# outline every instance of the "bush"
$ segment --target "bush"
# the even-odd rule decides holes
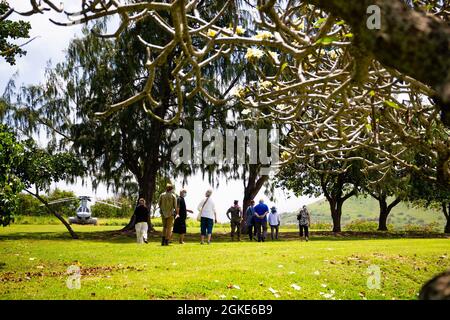
[[[441,227],[439,223],[435,222],[432,223],[423,225],[411,224],[404,225],[400,230],[400,231],[413,232],[422,232],[426,233],[433,232],[437,232],[441,231]]]
[[[317,223],[312,223],[310,227],[311,230],[328,231],[333,229],[332,224],[328,222],[315,222]]]
[[[364,220],[354,220],[344,226],[344,230],[348,231],[369,232],[377,231],[378,229],[378,223],[374,221]]]

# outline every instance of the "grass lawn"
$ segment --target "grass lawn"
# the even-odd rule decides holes
[[[170,247],[161,247],[158,234],[152,235],[148,245],[137,245],[132,234],[126,235],[115,232],[120,226],[75,226],[75,230],[80,234],[81,240],[71,240],[62,225],[13,225],[5,228],[0,228],[0,299],[325,299],[415,299],[422,284],[435,274],[450,268],[450,243],[448,238],[407,238],[371,239],[362,235],[350,235],[336,238],[330,235],[316,233],[309,242],[299,242],[292,230],[284,229],[283,238],[276,242],[257,243],[246,240],[239,243],[230,241],[223,227],[216,229],[214,241],[211,245],[199,245],[197,228],[188,230],[187,244],[181,245],[175,242]],[[66,288],[67,268],[72,265],[79,265],[81,270],[81,286],[79,290]],[[368,268],[372,264],[381,268],[381,289],[367,288]],[[299,286],[300,290],[293,289],[292,284]]]

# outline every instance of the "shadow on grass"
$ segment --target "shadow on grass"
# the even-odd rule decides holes
[[[73,240],[67,232],[23,232],[11,233],[4,235],[0,235],[0,240],[68,240],[79,241],[86,240],[121,244],[122,243],[134,243],[136,240],[134,231],[127,231],[114,230],[110,231],[93,231],[89,232],[83,231],[77,231],[78,240]],[[312,231],[310,234],[310,241],[316,241],[320,240],[335,241],[358,240],[387,239],[394,239],[411,238],[420,239],[443,238],[450,238],[450,236],[442,233],[408,232],[365,232],[345,231],[337,234],[330,231]],[[271,240],[269,232],[265,242],[301,241],[297,231],[289,231],[287,232],[281,232],[279,236],[279,240]],[[230,232],[213,232],[212,242],[231,242]],[[200,233],[188,233],[185,237],[185,243],[198,243],[200,240]],[[161,242],[161,232],[156,231],[148,233],[148,241],[156,243]],[[248,235],[242,235],[242,242],[250,242]],[[172,243],[178,244],[178,235],[174,234]]]

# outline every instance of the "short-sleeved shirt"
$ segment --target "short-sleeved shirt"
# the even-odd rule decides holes
[[[241,208],[238,206],[233,206],[229,208],[227,212],[227,217],[232,221],[240,221],[241,217]],[[231,216],[230,218],[229,214],[230,212]]]
[[[306,208],[304,209],[302,208],[299,213],[298,216],[299,225],[305,226],[309,226],[309,213],[307,209]]]
[[[215,207],[214,200],[209,197],[210,198],[206,198],[199,203],[198,208],[199,213],[200,211],[200,216],[205,218],[214,219],[215,219],[216,208]],[[205,203],[206,200],[206,205]]]
[[[171,192],[165,192],[160,196],[159,201],[159,205],[161,212],[161,216],[163,216],[167,218],[173,215],[177,207],[177,199],[175,195]]]
[[[263,203],[260,203],[254,207],[254,210],[256,214],[260,215],[260,216],[269,211],[269,209],[267,205]],[[258,221],[267,221],[267,215],[263,218],[262,219],[256,216],[255,215],[255,220]]]

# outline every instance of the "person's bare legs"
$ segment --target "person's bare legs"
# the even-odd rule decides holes
[[[185,234],[180,234],[180,236],[179,240],[180,244],[184,244],[184,238]]]
[[[204,235],[201,235],[201,244],[204,244]]]
[[[208,244],[210,244],[211,240],[212,234],[208,234]]]

